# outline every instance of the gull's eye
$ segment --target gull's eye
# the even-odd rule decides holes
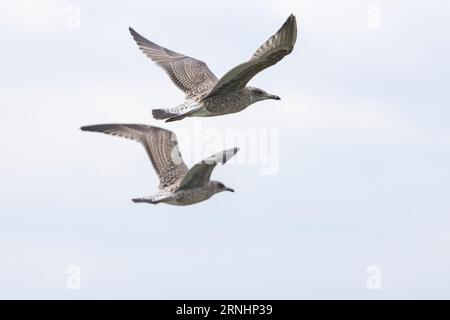
[[[261,90],[257,89],[255,89],[254,92],[259,95],[262,95],[263,93]]]

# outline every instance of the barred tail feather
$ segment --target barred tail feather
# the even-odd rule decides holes
[[[203,107],[197,103],[199,102],[193,101],[185,101],[184,103],[172,108],[166,109],[153,109],[152,112],[154,119],[160,120],[167,119],[166,122],[170,122],[180,120],[186,117],[191,116],[200,109]]]
[[[169,122],[178,121],[183,119],[189,115],[187,114],[182,114],[180,115],[175,115],[168,118],[165,122]]]
[[[164,201],[171,197],[173,194],[170,192],[169,192],[161,190],[156,193],[152,195],[145,197],[139,198],[135,198],[131,200],[135,203],[147,203],[156,204]]]
[[[134,198],[131,200],[135,203],[147,203],[156,204],[160,202],[156,200],[152,197],[146,197],[142,198]]]
[[[169,109],[153,109],[152,112],[153,117],[158,120],[167,119],[172,117],[177,116],[177,114],[172,112],[171,113]]]

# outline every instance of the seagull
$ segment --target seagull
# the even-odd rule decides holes
[[[217,181],[210,180],[211,173],[218,163],[224,164],[239,151],[239,148],[228,149],[211,156],[194,165],[191,169],[188,169],[182,158],[178,148],[178,144],[176,136],[173,132],[157,127],[140,124],[101,124],[97,125],[85,126],[80,129],[84,131],[99,132],[135,140],[143,145],[160,179],[159,189],[153,194],[147,197],[131,199],[136,203],[149,203],[154,204],[163,203],[182,206],[194,204],[208,199],[215,194],[224,191],[234,192],[234,190]]]
[[[291,14],[279,30],[256,50],[251,59],[236,66],[219,79],[213,74],[204,62],[168,49],[154,43],[142,36],[130,27],[129,31],[142,52],[165,71],[175,85],[185,93],[185,101],[173,108],[161,109],[152,109],[152,116],[159,121],[164,119],[168,122],[180,120],[186,117],[206,117],[217,116],[239,112],[256,102],[269,99],[280,100],[279,96],[270,94],[263,90],[255,87],[247,86],[247,84],[256,74],[280,61],[285,56],[292,52],[297,36],[297,28],[295,16]]]

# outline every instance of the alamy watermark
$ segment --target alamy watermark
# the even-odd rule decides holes
[[[81,289],[81,268],[77,265],[68,265],[65,270],[67,275],[66,282],[66,288],[69,290],[77,290]]]
[[[81,27],[81,8],[78,6],[74,5],[70,5],[66,7],[66,28],[70,30],[79,30]]]
[[[225,149],[240,148],[239,155],[229,161],[237,164],[257,165],[262,175],[274,175],[279,172],[280,158],[280,134],[279,129],[275,128],[268,129],[254,128],[235,128],[219,129],[203,128],[201,122],[196,122],[193,128],[187,129],[176,129],[175,132],[180,146],[189,146],[189,149],[183,148],[183,160],[189,163],[195,163],[206,157],[217,153]]]
[[[376,5],[372,5],[368,6],[366,11],[367,15],[366,26],[368,29],[375,30],[380,30],[381,28],[382,11],[380,6]]]
[[[366,272],[368,275],[366,281],[366,285],[367,289],[372,290],[380,290],[382,285],[382,277],[381,268],[377,265],[371,265],[366,268]]]

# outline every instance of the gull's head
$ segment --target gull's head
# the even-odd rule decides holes
[[[226,187],[224,184],[218,181],[210,181],[210,182],[214,188],[215,193],[223,192],[224,191],[228,191],[233,192],[235,191],[231,188]]]
[[[275,100],[279,100],[281,99],[280,97],[276,95],[270,94],[263,90],[255,87],[247,87],[250,92],[251,103],[253,103],[264,100],[271,99]]]

